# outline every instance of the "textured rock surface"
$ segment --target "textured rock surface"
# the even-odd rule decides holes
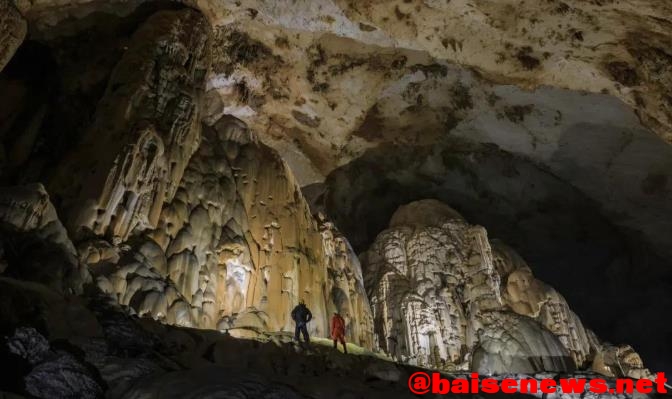
[[[2,0],[0,3],[0,72],[14,54],[26,35],[27,29],[27,24],[16,8],[11,0]]]
[[[486,226],[490,237],[504,240],[526,259],[538,278],[552,284],[567,300],[571,306],[604,340],[633,343],[648,365],[650,359],[659,359],[653,369],[665,367],[666,359],[657,355],[670,352],[666,337],[671,331],[672,325],[658,315],[672,311],[672,298],[667,294],[672,288],[669,284],[672,266],[668,260],[640,241],[632,230],[622,230],[614,226],[605,215],[604,209],[570,184],[536,163],[514,156],[493,146],[477,145],[452,139],[441,145],[415,147],[393,146],[376,149],[354,162],[332,173],[324,186],[315,185],[304,191],[316,199],[316,207],[329,214],[358,252],[366,250],[380,231],[386,228],[396,209],[401,205],[425,198],[435,198],[452,206],[473,223]],[[636,209],[649,213],[651,201],[640,200]],[[655,236],[662,242],[667,235],[661,232]],[[632,149],[642,157],[651,153]],[[661,216],[658,221],[665,223],[671,218]],[[596,147],[585,145],[586,154]],[[651,329],[641,330],[640,325],[648,325]],[[622,212],[619,217],[622,222],[627,218]],[[594,179],[595,185],[599,185],[602,180]],[[602,193],[613,193],[603,188]]]
[[[506,1],[493,4],[476,0],[446,2],[428,1],[361,2],[322,0],[318,1],[284,1],[266,2],[257,0],[223,3],[211,0],[198,0],[193,3],[206,14],[213,25],[230,27],[242,31],[268,46],[278,40],[277,51],[285,61],[283,71],[265,70],[280,73],[269,77],[277,83],[295,74],[290,69],[303,70],[311,60],[299,49],[337,37],[393,50],[400,48],[421,52],[438,60],[447,60],[476,68],[490,79],[531,87],[546,85],[595,92],[606,91],[637,107],[644,119],[669,139],[670,109],[666,99],[670,83],[664,75],[670,64],[667,48],[669,44],[670,5],[651,0],[641,0],[634,3],[605,2],[589,3],[573,0],[538,3]],[[104,8],[101,1],[83,0],[68,1],[38,0],[30,2],[17,2],[21,11],[38,27],[46,28],[69,16],[93,12],[97,7],[121,14],[134,2],[118,1]],[[334,91],[357,89],[363,84],[380,89],[379,81],[348,80],[349,85],[336,85],[337,79],[328,85]],[[368,69],[367,62],[351,62],[356,53],[352,48],[345,56],[345,70],[355,68]],[[302,94],[294,91],[292,98],[277,102],[286,106]],[[305,71],[301,80],[291,79],[303,86],[311,87],[313,82],[305,81]],[[307,107],[328,107],[327,102],[318,100]],[[268,75],[254,69],[258,79],[268,79]],[[287,127],[301,127],[302,123],[293,123],[289,118]],[[640,39],[644,36],[652,39],[643,44]],[[293,35],[285,34],[284,29],[296,31]],[[372,92],[364,100],[365,104],[372,99]],[[319,142],[319,137],[311,137],[310,142]],[[383,63],[383,70],[389,69],[389,64]]]
[[[39,181],[45,185],[0,190],[0,307],[3,333],[18,325],[33,325],[50,340],[69,337],[82,326],[81,348],[110,389],[110,395],[162,396],[168,383],[176,380],[176,391],[209,385],[203,392],[247,396],[312,394],[318,391],[283,389],[261,375],[234,387],[212,384],[219,367],[197,372],[158,355],[155,340],[117,312],[104,315],[99,327],[70,293],[82,293],[90,268],[98,288],[131,314],[181,326],[215,329],[240,337],[285,337],[293,327],[288,312],[300,298],[306,300],[316,316],[311,334],[326,337],[328,316],[336,309],[346,316],[348,340],[370,348],[375,344],[399,360],[444,369],[472,368],[485,372],[591,369],[606,375],[646,376],[642,360],[630,346],[601,343],[572,311],[564,297],[533,274],[560,287],[578,312],[577,301],[590,297],[580,314],[620,337],[634,335],[637,349],[650,334],[639,327],[645,319],[653,335],[644,354],[669,351],[669,327],[660,315],[670,309],[669,285],[672,160],[670,6],[649,0],[635,2],[559,0],[536,2],[463,0],[442,2],[415,0],[361,2],[326,0],[144,2],[133,0],[0,0],[0,102],[0,185],[15,185]],[[49,396],[63,387],[48,377],[63,367],[78,375],[79,355],[69,352],[33,372],[35,395]],[[533,265],[535,274],[513,250],[489,240],[484,228],[468,224],[457,212],[432,202],[416,203],[389,217],[398,204],[421,198],[441,198],[516,247]],[[347,239],[362,249],[390,222],[368,253],[366,281],[373,303],[373,316],[366,296],[361,268]],[[366,377],[395,382],[402,378],[399,368],[366,363]],[[573,286],[564,277],[579,269],[588,277]],[[287,357],[274,358],[271,374],[282,374]],[[310,183],[311,197],[311,212],[298,186]],[[129,360],[128,353],[151,355],[152,359]]]
[[[155,227],[164,202],[172,199],[188,161],[197,148],[200,132],[199,105],[199,93],[202,89],[204,76],[209,66],[207,44],[210,27],[200,14],[191,10],[156,13],[135,33],[129,46],[110,77],[105,95],[99,102],[92,126],[60,166],[56,176],[50,184],[50,190],[61,199],[69,230],[79,237],[88,234],[104,234],[117,241],[126,239],[133,230]],[[72,175],[83,169],[89,172],[81,179],[73,180]]]
[[[212,367],[164,374],[153,378],[146,379],[134,387],[130,391],[125,397],[130,399],[135,398],[200,398],[204,395],[217,395],[223,397],[248,398],[263,398],[267,399],[278,398],[296,399],[305,397],[292,389],[278,384],[274,384],[248,373],[236,373],[222,368]]]
[[[91,280],[87,267],[78,262],[75,249],[58,217],[46,191],[40,183],[35,185],[4,188],[0,193],[0,259],[2,266],[0,273],[17,278],[41,282],[59,291],[81,293],[84,284]]]
[[[173,327],[159,324],[152,320],[142,320],[127,316],[114,306],[93,301],[90,305],[105,330],[104,338],[76,339],[66,346],[61,342],[50,342],[32,329],[18,329],[9,340],[14,372],[18,371],[17,380],[29,380],[38,374],[42,378],[29,387],[30,391],[15,388],[10,391],[34,397],[102,397],[111,398],[185,398],[220,397],[253,398],[356,398],[361,397],[382,398],[393,397],[406,398],[417,397],[408,391],[407,378],[419,369],[391,362],[350,345],[350,356],[332,350],[328,341],[315,343],[309,352],[286,343],[282,336],[272,336],[266,341],[236,339],[218,332]],[[551,373],[531,375],[507,373],[494,378],[536,378],[593,377],[588,374],[564,374]],[[445,375],[450,379],[471,377],[460,373]],[[33,348],[40,356],[27,355],[25,348]],[[512,394],[512,398],[532,398],[529,394]],[[4,376],[0,377],[0,389],[5,389]],[[68,367],[57,370],[51,366],[61,364]],[[629,399],[633,395],[622,395],[618,399]],[[607,379],[608,386],[613,387],[613,380]],[[35,361],[24,361],[24,356]],[[68,380],[77,374],[77,380]],[[564,395],[563,398],[581,397]]]
[[[257,137],[240,120],[226,115],[201,132],[202,96],[206,74],[210,67],[210,28],[200,13],[190,9],[154,11],[143,9],[127,17],[114,17],[105,22],[95,15],[81,21],[84,26],[96,22],[120,37],[106,38],[115,51],[107,57],[93,48],[94,60],[103,64],[98,75],[85,74],[81,81],[64,74],[76,82],[61,94],[72,99],[80,90],[95,99],[96,90],[89,86],[105,85],[88,127],[71,136],[72,142],[65,156],[55,151],[51,160],[58,165],[55,173],[48,173],[37,155],[24,157],[29,165],[40,164],[41,173],[21,175],[23,164],[10,158],[3,176],[4,180],[45,179],[76,245],[76,253],[61,224],[58,239],[67,242],[71,263],[89,265],[98,287],[137,314],[180,325],[227,330],[242,335],[294,330],[289,311],[303,298],[313,311],[312,334],[326,337],[328,317],[335,309],[343,313],[349,323],[348,340],[371,346],[371,319],[358,261],[347,241],[323,215],[315,221],[286,163],[273,150],[258,142]],[[41,37],[50,45],[47,59],[53,56],[56,63],[68,66],[73,55],[60,37],[45,34]],[[28,154],[39,153],[48,138],[38,135],[19,149]],[[5,132],[12,150],[23,140],[13,138],[12,130],[19,125],[9,111]],[[9,87],[25,87],[20,74],[10,74],[6,83]],[[66,36],[79,28],[62,21]],[[7,191],[8,205],[16,201],[17,193]],[[26,49],[21,62],[27,62],[30,54]],[[95,38],[106,37],[94,28]],[[77,126],[87,122],[83,115]],[[126,33],[139,25],[134,34]]]
[[[327,336],[328,317],[334,309],[343,313],[349,321],[348,340],[371,346],[371,319],[357,259],[346,241],[326,218],[314,220],[286,164],[270,149],[262,145],[243,123],[227,116],[201,134],[201,94],[209,62],[209,26],[198,12],[187,10],[159,11],[147,19],[128,40],[126,47],[106,82],[103,69],[89,84],[107,86],[93,114],[93,122],[73,144],[54,175],[45,175],[72,237],[76,238],[76,251],[41,185],[33,193],[27,189],[3,190],[3,216],[13,228],[48,238],[65,253],[67,261],[56,264],[75,269],[81,264],[89,266],[100,288],[134,313],[178,325],[221,329],[245,335],[294,330],[289,312],[299,299],[305,299],[316,317],[310,328],[315,335]],[[2,268],[11,276],[40,280],[40,275],[54,279],[66,272],[42,265],[44,270],[22,269],[12,262]],[[123,23],[111,24],[111,32],[124,32]],[[81,170],[90,171],[78,179],[71,178]],[[40,139],[34,147],[21,148],[28,153],[39,147]],[[45,253],[36,251],[33,256],[43,261]],[[3,172],[18,171],[19,162]],[[107,66],[115,59],[99,58]],[[27,264],[31,258],[23,254],[21,260]],[[127,22],[132,26],[142,13]]]
[[[165,205],[158,219],[157,227],[129,240],[132,249],[119,255],[114,248],[95,240],[86,246],[86,258],[96,274],[99,287],[141,315],[148,315],[172,324],[229,330],[234,334],[256,334],[271,331],[293,331],[293,323],[288,314],[300,299],[306,300],[316,320],[310,325],[313,335],[328,336],[327,320],[334,309],[349,317],[352,326],[347,338],[364,346],[371,346],[371,329],[370,312],[357,259],[347,243],[327,220],[314,220],[286,164],[270,149],[256,142],[256,137],[236,118],[224,118],[214,125],[205,129],[199,149],[189,162],[174,199]]]
[[[571,371],[576,367],[584,369],[592,363],[596,353],[600,353],[599,364],[609,357],[606,349],[571,310],[563,297],[553,289],[534,277],[531,270],[515,252],[500,243],[491,246],[484,228],[468,224],[458,213],[436,200],[424,200],[401,207],[391,219],[390,228],[379,234],[372,246],[362,257],[366,286],[371,298],[374,320],[374,331],[378,346],[391,356],[417,365],[448,369],[469,368],[478,372],[499,374],[507,372],[533,373],[543,371]],[[646,372],[640,362],[632,361],[635,370],[614,371],[634,376]],[[607,367],[612,370],[618,364],[612,359]]]
[[[96,375],[83,364],[67,352],[51,350],[49,342],[33,328],[18,328],[13,336],[9,338],[7,343],[10,353],[17,355],[29,362],[33,368],[25,378],[26,390],[30,395],[39,398],[59,398],[74,397],[90,399],[103,398],[103,389],[97,380]]]

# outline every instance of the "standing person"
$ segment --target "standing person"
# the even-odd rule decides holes
[[[307,328],[307,323],[312,320],[312,314],[308,308],[306,307],[305,303],[302,299],[299,304],[291,311],[291,316],[295,323],[295,341],[300,342],[299,336],[300,332],[303,336],[305,343],[308,344],[309,342],[309,336]]]
[[[337,342],[339,342],[343,345],[344,353],[348,354],[347,353],[347,348],[345,340],[345,321],[341,315],[337,312],[335,312],[331,320],[331,336],[333,340],[333,345],[334,349],[337,349]]]

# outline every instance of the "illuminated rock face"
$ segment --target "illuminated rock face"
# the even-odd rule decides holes
[[[335,309],[350,317],[349,339],[364,346],[371,346],[371,319],[358,262],[347,243],[327,220],[322,220],[318,226],[286,165],[274,151],[258,143],[255,136],[238,119],[227,117],[204,130],[199,149],[190,160],[172,201],[165,204],[155,227],[128,240],[129,249],[106,263],[91,264],[92,270],[100,270],[97,280],[99,287],[139,314],[153,317],[171,324],[226,330],[237,336],[256,336],[267,332],[294,331],[290,312],[300,299],[304,299],[314,315],[310,328],[313,335],[328,336],[328,317]]]
[[[498,242],[491,243],[483,227],[470,225],[455,211],[435,200],[423,200],[403,206],[393,216],[388,229],[379,234],[371,248],[362,256],[366,279],[366,286],[371,298],[376,342],[381,349],[395,358],[423,366],[448,369],[470,369],[486,373],[520,372],[531,373],[543,370],[564,371],[588,367],[598,357],[594,368],[600,369],[604,358],[615,355],[616,351],[600,343],[593,333],[585,328],[560,294],[551,287],[536,279],[527,265],[514,251]],[[634,353],[629,365],[633,370],[615,371],[619,374],[634,375],[646,372]],[[619,362],[611,360],[605,372]],[[629,351],[625,347],[622,358],[626,358]]]
[[[134,313],[177,325],[224,330],[243,337],[295,329],[289,313],[299,300],[304,299],[315,317],[309,326],[313,335],[327,337],[329,316],[337,309],[347,318],[349,340],[370,348],[372,340],[370,308],[365,294],[358,261],[347,242],[326,218],[314,219],[287,165],[274,150],[262,145],[242,121],[226,115],[210,126],[201,125],[202,95],[210,65],[210,26],[201,13],[190,9],[157,11],[137,28],[110,77],[91,124],[73,145],[43,189],[24,202],[21,192],[6,192],[3,211],[10,222],[29,224],[44,219],[57,221],[73,269],[87,264],[99,288]],[[62,227],[46,192],[57,200]],[[35,230],[35,225],[20,226],[23,230]]]
[[[529,266],[510,248],[498,242],[492,244],[494,256],[494,262],[503,282],[500,288],[507,307],[517,313],[535,320],[559,339],[563,346],[571,356],[577,366],[582,367],[589,363],[595,348],[598,342],[592,331],[585,329],[577,315],[571,310],[563,297],[556,290],[535,278]]]
[[[49,187],[50,192],[61,197],[68,229],[78,237],[90,235],[106,235],[118,242],[127,239],[133,231],[155,227],[164,202],[172,200],[190,157],[198,147],[200,133],[199,94],[204,88],[204,76],[209,66],[207,46],[210,28],[201,14],[192,10],[159,12],[151,16],[135,33],[127,50],[113,72],[104,95],[97,108],[93,124],[61,165]]]

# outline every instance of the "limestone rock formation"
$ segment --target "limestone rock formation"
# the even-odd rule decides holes
[[[20,279],[40,282],[60,292],[82,293],[83,285],[91,280],[87,267],[78,261],[76,251],[42,184],[33,185],[4,188],[0,191],[0,260],[1,264],[0,273]]]
[[[670,251],[672,158],[669,143],[670,105],[669,3],[653,0],[640,0],[636,2],[557,0],[543,2],[503,0],[494,4],[478,0],[443,2],[418,0],[361,2],[333,0],[220,1],[208,0],[169,2],[77,0],[15,0],[14,4],[30,26],[30,34],[12,69],[28,70],[31,46],[44,45],[45,60],[54,57],[55,67],[38,57],[50,82],[63,81],[63,89],[51,101],[68,107],[47,107],[40,101],[26,100],[0,106],[0,140],[15,175],[27,181],[44,181],[67,225],[124,237],[136,226],[141,230],[155,227],[163,196],[169,201],[173,192],[158,187],[180,174],[195,146],[173,154],[167,146],[157,160],[156,172],[147,191],[110,174],[114,163],[129,165],[130,180],[135,174],[148,137],[136,132],[135,121],[109,129],[101,125],[119,118],[115,111],[98,111],[96,119],[106,120],[86,130],[81,150],[80,131],[100,98],[97,87],[109,87],[105,103],[127,100],[112,96],[106,77],[120,55],[143,64],[155,56],[138,57],[133,45],[143,38],[126,36],[153,10],[163,10],[161,14],[201,12],[211,28],[211,70],[202,77],[194,75],[178,84],[190,98],[204,100],[198,115],[211,125],[223,115],[232,115],[244,121],[264,143],[275,149],[290,167],[300,185],[317,184],[377,151],[390,158],[391,145],[413,155],[428,147],[454,150],[447,142],[457,138],[483,147],[499,149],[583,192],[593,212],[605,218],[629,243],[610,246],[642,248],[651,265],[646,277],[639,273],[638,255],[614,255],[599,244],[591,245],[602,259],[594,262],[586,282],[610,268],[666,283],[641,301],[615,326],[613,309],[602,313],[603,304],[585,305],[596,329],[625,338],[632,326],[651,318],[642,315],[669,311],[672,301],[658,298],[668,289]],[[471,172],[479,166],[455,161],[450,155],[440,160],[431,157],[421,164],[420,177],[432,176],[429,184],[462,199],[463,194],[441,184],[441,162],[461,170],[475,185],[493,177]],[[587,302],[587,282],[571,292],[552,272],[561,268],[550,266],[541,274],[563,291],[570,301]],[[96,188],[87,194],[67,182],[73,172],[91,168],[97,165],[86,186]],[[327,213],[360,252],[364,247],[339,215],[345,210],[329,209]],[[550,246],[507,240],[529,259]],[[192,31],[194,40],[164,35],[175,43],[187,43],[199,61],[199,34]],[[400,173],[391,178],[409,193],[419,178]],[[25,87],[0,79],[0,88],[21,99]],[[623,308],[620,285],[600,297]],[[528,215],[528,209],[514,203],[505,205],[506,216]],[[55,143],[77,155],[63,163],[59,151],[49,151]],[[521,183],[527,176],[517,175],[517,168],[501,168],[501,173]],[[505,203],[512,194],[503,189],[489,201]],[[384,161],[377,160],[366,172],[391,169]],[[131,132],[121,140],[107,140],[110,131]],[[60,179],[51,183],[50,167],[60,164]],[[511,224],[522,234],[534,234],[526,223]],[[30,90],[46,96],[41,80]],[[365,223],[377,228],[386,225],[392,211],[379,223]],[[163,141],[171,130],[161,127],[157,130]],[[662,338],[670,332],[663,324],[657,326]],[[562,251],[566,245],[555,239],[555,252]],[[118,205],[127,188],[129,204]],[[543,199],[542,211],[557,209]],[[53,156],[44,164],[38,155],[46,153]],[[380,179],[365,184],[390,186]],[[63,108],[74,115],[62,121]],[[194,95],[201,83],[205,95]],[[86,161],[81,153],[97,153]],[[499,208],[487,218],[501,217]],[[105,220],[114,212],[121,220]],[[439,195],[424,194],[406,201]],[[377,202],[358,197],[357,203]],[[157,96],[171,96],[171,88]],[[147,120],[156,126],[158,116]],[[156,67],[165,72],[173,66]],[[648,347],[647,355],[659,349]],[[149,195],[154,189],[164,194]]]
[[[503,282],[502,286],[503,296],[508,307],[517,313],[536,320],[559,339],[563,346],[570,354],[577,366],[582,367],[588,363],[596,349],[598,343],[592,331],[584,328],[579,318],[569,307],[564,297],[551,287],[535,278],[531,270],[517,254],[510,248],[498,242],[493,245],[494,263]]]
[[[520,372],[532,374],[541,370],[562,371],[574,371],[575,365],[566,349],[553,334],[541,327],[532,319],[505,312],[490,312],[476,319],[472,329],[476,329],[477,341],[470,360],[470,370],[485,374],[503,374],[509,372]]]
[[[106,235],[116,241],[125,240],[133,230],[155,227],[164,202],[172,200],[189,159],[198,147],[200,133],[199,96],[203,89],[205,74],[209,66],[208,46],[209,25],[199,12],[188,10],[158,12],[150,17],[133,36],[130,45],[113,72],[104,95],[97,108],[93,124],[67,158],[60,164],[56,176],[49,185],[50,191],[61,199],[68,227],[78,238],[92,234]],[[72,175],[82,171],[88,171],[81,179],[73,180]]]
[[[380,232],[388,227],[391,217],[399,206],[425,198],[435,198],[454,207],[472,223],[487,226],[489,236],[503,239],[529,262],[538,278],[553,285],[600,337],[615,342],[627,342],[634,345],[648,365],[661,353],[668,353],[666,337],[672,325],[658,315],[668,313],[672,308],[668,280],[672,269],[665,257],[657,257],[646,247],[632,247],[634,236],[614,226],[605,215],[606,209],[594,203],[573,185],[547,169],[495,147],[455,141],[444,145],[410,147],[403,145],[379,148],[354,162],[332,173],[324,185],[314,185],[321,207],[336,223],[359,253],[366,250]],[[630,156],[606,155],[601,164],[613,166],[622,161],[623,173],[612,170],[608,175],[624,183],[638,171]],[[593,184],[593,189],[611,197],[614,204],[625,198],[607,188],[603,178],[582,176]],[[584,142],[585,160],[571,162],[575,168],[597,161],[598,146]],[[651,201],[643,198],[629,204],[650,216],[656,213]],[[643,141],[628,150],[630,154],[644,157],[652,155]],[[650,227],[666,223],[672,218],[662,216],[646,223]],[[661,230],[655,237],[662,242],[669,236]],[[663,367],[666,362],[662,361],[651,369]],[[496,136],[503,138],[507,135],[501,130]],[[629,217],[621,213],[621,222]]]
[[[328,319],[332,311],[338,310],[350,319],[349,339],[364,346],[371,346],[371,329],[370,312],[357,259],[346,241],[327,220],[315,221],[286,164],[270,149],[258,143],[254,134],[235,118],[225,117],[211,127],[205,127],[198,151],[191,158],[173,198],[162,209],[155,228],[133,237],[119,251],[97,239],[83,246],[82,255],[87,258],[102,290],[112,295],[139,315],[147,315],[171,324],[227,330],[239,337],[279,331],[293,331],[293,322],[289,314],[300,299],[306,300],[316,320],[310,324],[313,335],[328,336]]]
[[[275,151],[261,144],[255,134],[242,122],[226,114],[203,129],[203,92],[210,64],[211,40],[211,27],[200,12],[186,9],[156,11],[138,25],[107,81],[99,77],[91,78],[106,85],[91,122],[61,160],[56,153],[57,171],[43,175],[69,233],[59,224],[58,239],[66,243],[71,265],[88,265],[99,288],[134,313],[177,325],[226,330],[242,336],[294,330],[289,312],[303,298],[314,312],[313,335],[328,336],[328,318],[335,309],[344,314],[349,323],[348,340],[370,347],[372,340],[370,311],[357,258],[345,239],[325,217],[315,221],[288,166]],[[17,193],[6,191],[8,205],[17,199]],[[22,149],[29,153],[42,143],[38,133],[35,146]],[[111,25],[111,30],[121,30],[122,22]],[[132,26],[142,13],[127,22]],[[20,163],[13,164],[12,173],[19,169]],[[10,123],[5,134],[13,135]],[[48,217],[56,217],[52,206]],[[9,172],[2,177],[12,182]],[[43,187],[40,196],[47,197]]]
[[[510,372],[535,373],[543,370],[568,371],[593,365],[597,369],[611,370],[607,374],[637,376],[648,374],[636,354],[631,355],[626,367],[616,368],[618,353],[609,344],[602,344],[571,310],[563,297],[551,287],[536,279],[531,270],[513,250],[498,242],[490,243],[484,228],[468,224],[457,212],[435,200],[423,200],[400,207],[391,220],[390,228],[380,233],[371,247],[362,257],[366,286],[371,299],[374,321],[374,333],[378,347],[393,357],[419,365],[446,369],[465,368],[491,374]]]
[[[0,72],[14,54],[16,50],[22,42],[27,32],[27,26],[26,22],[16,8],[11,0],[2,0],[0,3]]]
[[[672,73],[670,3],[654,0],[620,1],[605,0],[489,1],[201,0],[0,0],[0,213],[0,337],[17,335],[0,353],[21,366],[21,387],[11,390],[39,397],[77,395],[80,387],[93,397],[153,397],[186,395],[204,385],[203,393],[248,396],[357,396],[363,384],[398,388],[411,366],[348,358],[319,349],[296,357],[291,346],[280,345],[294,330],[289,311],[302,298],[313,311],[312,336],[328,336],[328,318],[336,310],[346,317],[347,340],[368,349],[375,348],[404,363],[452,371],[472,369],[485,373],[591,370],[606,376],[648,377],[643,361],[631,346],[606,343],[585,327],[568,303],[604,337],[612,329],[616,338],[631,335],[648,364],[652,351],[669,352],[669,327],[659,315],[671,310],[670,284],[672,209]],[[509,243],[533,265],[446,205],[428,200],[397,206],[423,198],[440,198]],[[317,375],[332,370],[358,381],[355,387],[334,387]],[[229,337],[250,338],[251,358],[240,357]],[[656,333],[644,351],[642,320]],[[575,286],[564,277],[579,270],[588,277]],[[291,375],[293,389],[274,383]],[[596,275],[605,282],[597,291],[591,285]],[[238,376],[241,366],[261,374]],[[309,389],[294,389],[305,378]]]
[[[436,60],[435,71],[444,60],[474,68],[491,80],[506,84],[512,83],[531,88],[544,85],[597,93],[604,91],[618,97],[636,109],[647,123],[669,140],[670,110],[667,98],[670,82],[665,72],[669,70],[669,25],[670,5],[656,0],[641,0],[636,3],[614,2],[587,3],[577,0],[554,0],[541,3],[508,1],[491,3],[474,0],[456,2],[428,1],[358,2],[339,0],[296,1],[284,0],[273,1],[247,0],[231,3],[214,0],[198,0],[187,4],[198,7],[214,26],[225,28],[237,38],[247,37],[249,45],[233,46],[236,50],[265,47],[284,61],[269,69],[269,60],[256,57],[232,57],[241,67],[219,80],[232,88],[245,82],[253,94],[231,108],[240,112],[235,116],[251,118],[262,115],[258,123],[268,126],[279,125],[286,129],[273,129],[289,147],[296,128],[309,135],[301,143],[326,149],[327,142],[316,133],[328,126],[353,131],[376,101],[376,95],[390,87],[384,81],[395,76],[394,69],[415,64],[419,56]],[[128,13],[129,2],[116,2],[111,6],[100,0],[35,0],[17,2],[19,8],[38,30],[45,30],[65,19],[85,15],[101,9],[118,14]],[[319,130],[290,115],[293,106],[298,113],[320,118]],[[319,47],[332,47],[336,50],[334,59],[327,59]],[[263,94],[264,81],[269,82],[274,90]],[[262,110],[259,97],[272,106]],[[344,116],[339,107],[356,111]],[[394,55],[388,60],[379,54],[384,51]],[[313,46],[307,58],[304,49]],[[369,51],[375,47],[378,57]],[[322,67],[331,70],[322,75]],[[347,98],[347,106],[338,101]],[[369,79],[355,76],[364,73]],[[302,98],[306,104],[294,103]]]

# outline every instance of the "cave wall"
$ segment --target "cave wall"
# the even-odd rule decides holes
[[[363,346],[371,347],[371,329],[370,312],[357,259],[346,242],[327,220],[314,220],[287,166],[274,151],[258,143],[256,137],[236,118],[224,118],[215,125],[204,129],[199,149],[190,160],[174,198],[164,205],[156,227],[133,237],[129,242],[133,249],[126,253],[97,240],[81,243],[81,249],[101,288],[138,313],[178,325],[225,330],[236,336],[257,336],[278,331],[293,332],[294,325],[289,313],[300,300],[304,300],[316,319],[308,326],[314,336],[329,336],[328,320],[334,310],[345,315],[352,326],[347,339]],[[103,254],[114,252],[112,258]]]
[[[172,199],[189,159],[198,147],[200,133],[199,96],[209,64],[207,48],[209,25],[198,12],[190,10],[176,12],[160,12],[153,15],[134,34],[128,49],[114,69],[104,95],[97,107],[93,123],[79,143],[59,165],[48,189],[58,197],[70,230],[75,234],[86,234],[85,230],[101,235],[107,234],[117,240],[125,240],[136,226],[141,229],[155,226],[163,203]],[[84,170],[88,172],[82,179],[72,180],[72,174]]]
[[[47,187],[24,185],[2,190],[7,208],[2,220],[35,219],[19,212],[47,207],[50,221],[60,226],[58,242],[64,242],[69,262],[61,268],[42,269],[34,281],[53,273],[44,283],[63,285],[61,280],[80,269],[83,274],[77,281],[78,292],[91,281],[89,270],[98,289],[116,300],[131,313],[182,326],[227,330],[233,335],[257,337],[278,332],[294,332],[290,311],[302,298],[315,314],[310,331],[317,336],[328,336],[328,321],[333,311],[340,311],[351,325],[346,338],[365,347],[372,347],[370,309],[364,290],[358,260],[347,241],[324,216],[314,219],[289,168],[276,152],[260,143],[256,135],[236,118],[225,116],[207,126],[202,126],[202,96],[211,61],[211,27],[201,14],[193,9],[163,5],[141,8],[125,16],[113,16],[104,23],[105,14],[94,13],[81,20],[63,22],[63,27],[37,34],[19,50],[19,56],[1,82],[6,87],[20,87],[25,99],[5,114],[3,137],[13,154],[18,148],[26,156],[3,163],[2,180],[7,184],[21,184],[37,180]],[[37,273],[29,258],[22,262],[9,259],[8,275],[22,277]],[[34,54],[44,58],[53,69],[23,69]],[[67,129],[77,122],[68,140],[47,149],[59,129]],[[17,241],[34,237],[32,222],[18,223]],[[91,37],[105,38],[104,44],[113,48],[108,54],[89,47]],[[31,121],[36,103],[43,111],[28,130],[25,121],[10,118],[22,113]],[[80,41],[93,54],[83,59],[71,43]],[[38,96],[40,82],[55,81],[54,89]],[[59,100],[74,99],[65,115],[59,115]],[[25,199],[16,193],[36,191]],[[39,81],[41,71],[52,72]],[[49,122],[65,122],[56,128]]]
[[[670,310],[667,232],[670,228],[669,97],[666,21],[647,15],[654,6],[644,1],[639,9],[613,3],[603,5],[553,2],[537,5],[521,30],[508,28],[503,15],[515,15],[519,9],[476,2],[443,5],[427,2],[370,5],[325,1],[288,4],[188,2],[203,14],[172,1],[147,8],[139,2],[39,2],[0,2],[3,54],[17,53],[0,78],[0,85],[19,100],[12,105],[0,98],[0,133],[4,153],[1,177],[4,185],[42,181],[76,248],[82,264],[90,266],[100,287],[136,313],[179,324],[250,332],[288,330],[286,314],[291,302],[305,295],[321,317],[313,332],[325,335],[325,319],[332,309],[348,310],[363,328],[348,337],[369,346],[370,323],[357,262],[344,236],[327,219],[332,216],[358,252],[367,248],[400,204],[422,198],[439,198],[513,245],[531,264],[535,274],[556,285],[576,311],[591,321],[602,337],[634,343],[647,358],[655,352],[669,353],[669,327],[661,316]],[[314,222],[292,175],[301,183],[318,182],[328,174],[323,217]],[[502,49],[482,38],[477,28],[507,36]],[[572,16],[571,37],[556,31],[555,24]],[[593,34],[597,21],[624,22],[614,28]],[[17,47],[26,30],[17,7],[32,26],[29,41]],[[228,118],[231,114],[243,119],[255,134]],[[645,323],[656,333],[654,340],[639,326]],[[586,277],[569,281],[568,268]],[[545,26],[551,28],[546,42],[538,36]],[[634,30],[653,39],[643,44]],[[445,24],[446,15],[465,24]],[[438,33],[420,37],[426,26]],[[543,84],[593,92],[559,90]],[[460,18],[472,12],[488,18]],[[40,62],[26,69],[34,55]],[[270,143],[278,155],[258,142]],[[456,60],[474,70],[450,64]]]
[[[56,210],[50,201],[47,193],[41,183],[4,189],[0,190],[0,232],[2,244],[0,250],[3,258],[1,270],[3,276],[39,283],[58,293],[67,294],[83,294],[84,285],[91,282],[91,277],[87,268],[78,262],[76,250],[57,214]]]
[[[128,48],[132,35],[147,18],[157,11],[177,8],[165,3],[149,3],[134,10],[126,16],[113,15],[100,11],[89,14],[85,17],[69,19],[57,24],[47,31],[30,33],[0,76],[1,89],[9,95],[0,99],[0,135],[5,155],[0,164],[2,185],[22,184],[38,181],[49,182],[66,155],[88,132],[95,116],[98,101],[102,98],[114,69]]]

